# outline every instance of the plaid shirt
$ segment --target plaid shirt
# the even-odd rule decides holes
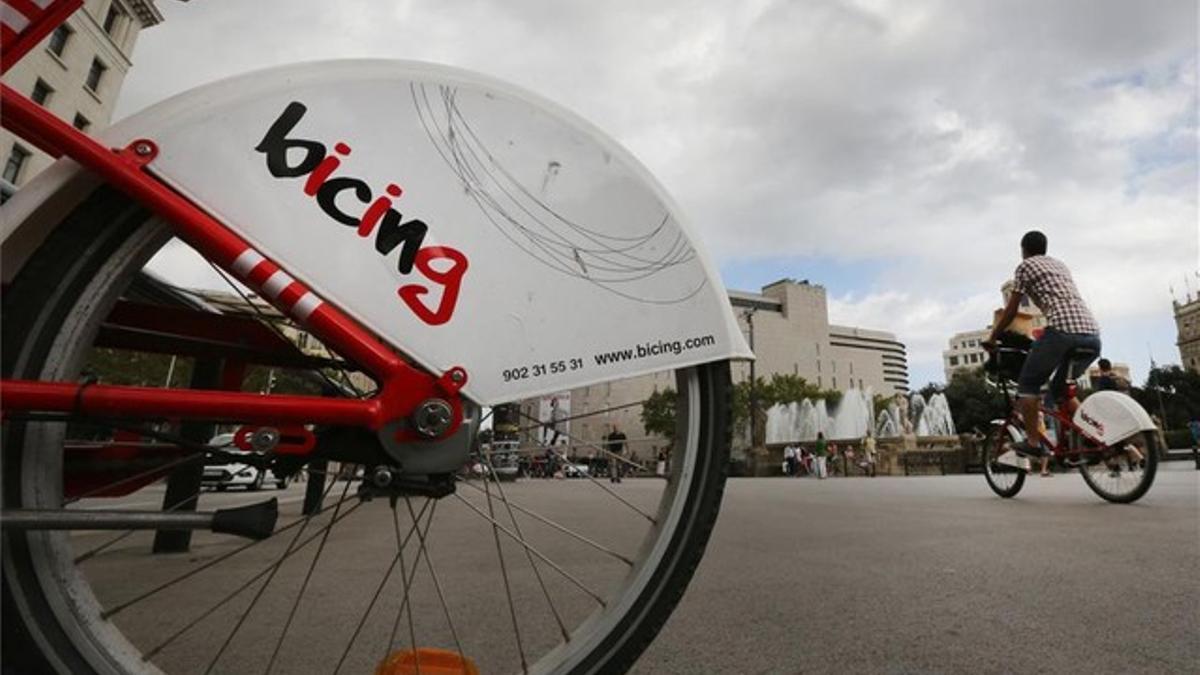
[[[1059,260],[1043,255],[1025,258],[1016,269],[1014,277],[1014,292],[1023,293],[1046,314],[1048,326],[1065,333],[1099,335],[1099,327],[1080,295],[1066,266]]]

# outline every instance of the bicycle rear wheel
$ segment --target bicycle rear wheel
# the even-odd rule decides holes
[[[1085,455],[1086,462],[1078,468],[1084,480],[1095,493],[1105,500],[1116,503],[1132,503],[1146,494],[1153,482],[1157,471],[1159,451],[1154,433],[1142,432],[1107,448]]]
[[[224,561],[233,544],[216,536],[204,539],[191,556],[150,556],[132,545],[98,552],[92,541],[66,532],[5,530],[3,553],[3,663],[30,672],[261,672],[272,641],[280,669],[314,672],[371,668],[408,633],[413,650],[433,642],[482,659],[487,671],[566,673],[620,672],[629,667],[654,637],[680,599],[702,555],[718,513],[728,464],[730,405],[729,367],[722,361],[676,371],[675,433],[666,482],[650,479],[626,498],[600,485],[552,489],[557,483],[517,484],[463,479],[458,498],[426,503],[418,513],[411,503],[358,502],[313,516],[310,532],[324,532],[307,575],[326,583],[321,610],[305,604],[309,639],[276,635],[306,597],[307,576],[293,603],[278,600],[287,577],[298,579],[303,570],[275,574],[293,553],[294,539],[272,536],[257,552],[284,538],[290,542],[283,554],[262,555],[269,575],[246,610],[244,600],[255,586],[206,620],[202,610],[257,568]],[[169,229],[115,191],[102,187],[73,212],[32,257],[4,295],[3,370],[5,377],[76,381],[103,321],[137,272],[170,238]],[[8,509],[63,508],[65,425],[55,422],[12,420],[4,428],[4,507]],[[361,511],[340,528],[332,546],[356,553],[322,575],[312,573],[333,527],[361,505]],[[589,533],[624,517],[632,522],[617,551]],[[433,559],[426,542],[474,542],[458,560]],[[315,647],[316,641],[358,623],[343,651]],[[173,586],[134,605],[128,602],[142,576],[152,590],[169,577]],[[327,617],[338,595],[363,598],[351,614],[342,604]],[[329,482],[346,499],[356,473]],[[450,614],[469,614],[472,631],[456,631]],[[600,590],[572,588],[581,579],[604,583]],[[378,555],[374,567],[357,557],[360,550]],[[222,638],[231,651],[208,660]],[[298,516],[291,524],[303,531],[310,521]],[[225,631],[236,620],[245,637]],[[370,635],[387,644],[362,647]],[[384,605],[400,607],[381,621]],[[204,498],[235,498],[210,492]],[[199,566],[204,574],[185,576]]]
[[[1000,463],[998,459],[1007,452],[1011,452],[1010,447],[1013,440],[1010,421],[1003,424],[996,425],[984,441],[981,453],[981,457],[985,478],[990,488],[1001,498],[1010,498],[1019,493],[1025,483],[1026,473],[1023,469]]]

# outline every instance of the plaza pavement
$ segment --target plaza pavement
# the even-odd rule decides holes
[[[1075,473],[1029,479],[1018,497],[1006,501],[993,496],[980,475],[865,479],[751,479],[731,481],[712,546],[680,608],[635,669],[636,673],[1179,673],[1200,672],[1200,476],[1191,462],[1164,463],[1149,494],[1133,506],[1103,503]]]
[[[1123,506],[1103,503],[1075,473],[1032,479],[1013,501],[994,497],[981,476],[731,480],[708,553],[680,607],[634,669],[636,673],[1010,673],[1195,673],[1200,660],[1200,477],[1190,461],[1164,464],[1152,491],[1138,504]],[[329,559],[319,568],[275,672],[330,672],[381,575],[380,563],[396,545],[386,508],[356,512],[331,540]],[[456,513],[450,500],[439,507],[433,558],[485,572],[445,582],[460,633],[472,635],[467,651],[484,666],[514,659],[503,594],[496,591],[494,542],[484,520]],[[237,541],[200,534],[192,554],[153,559],[146,554],[147,535],[139,533],[84,564],[107,602],[229,550]],[[579,507],[554,516],[617,546],[636,546],[635,526],[622,516],[590,514],[607,497],[579,481],[538,481],[509,484],[509,496],[533,506],[569,503]],[[192,615],[279,552],[264,552],[237,563],[228,578],[199,581],[120,620],[134,636],[167,634],[182,606]],[[216,672],[262,672],[292,595],[272,590]],[[202,670],[215,641],[235,618],[232,607],[165,652],[171,670]],[[341,672],[370,672],[397,610],[384,600]],[[526,643],[553,644],[553,625],[538,621],[546,606],[529,579],[516,579]],[[589,583],[602,584],[616,576],[577,549],[547,541],[545,550]],[[652,503],[661,482],[630,479],[616,488],[635,503]],[[550,580],[568,615],[583,616],[591,607],[560,580]],[[249,502],[265,494],[205,493],[202,509]],[[299,587],[305,565],[283,566],[271,589]],[[296,516],[302,485],[283,491],[281,524]],[[154,488],[122,500],[126,506],[149,509],[162,494]],[[428,591],[416,601],[421,616],[439,616],[436,600]],[[73,538],[81,550],[111,535],[81,534]],[[527,566],[511,546],[505,553],[511,567]],[[387,597],[399,597],[395,580]]]

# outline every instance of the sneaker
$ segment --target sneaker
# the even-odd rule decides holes
[[[1029,472],[1032,468],[1031,462],[1026,458],[1019,455],[1011,449],[998,456],[995,460],[997,464],[1014,468]]]

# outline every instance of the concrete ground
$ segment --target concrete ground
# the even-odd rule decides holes
[[[1200,660],[1200,477],[1189,461],[1164,464],[1150,494],[1133,506],[1110,505],[1093,495],[1075,473],[1030,479],[1017,499],[994,497],[981,476],[829,479],[731,479],[711,545],[683,602],[635,668],[635,673],[966,672],[1195,673]],[[395,527],[384,504],[373,501],[335,528],[273,672],[332,672],[395,550]],[[454,499],[440,502],[429,545],[465,648],[488,673],[518,670],[508,611],[495,562],[495,543],[487,523]],[[291,537],[277,537],[195,578],[120,615],[118,622],[144,648],[168,635],[251,574],[278,558]],[[608,494],[582,481],[524,481],[507,486],[508,496],[622,551],[635,550],[643,526],[631,509],[615,509]],[[199,534],[191,554],[152,558],[146,553],[147,535],[129,537],[82,565],[104,602],[111,604],[233,549],[238,540]],[[214,672],[263,672],[317,542],[284,566]],[[201,672],[257,585],[162,652],[170,672]],[[553,645],[556,631],[521,550],[504,545],[527,650]],[[527,537],[589,587],[600,588],[620,578],[621,565],[524,520]],[[371,672],[395,624],[402,582],[395,573],[340,672]],[[415,580],[419,643],[450,646],[436,597],[422,570]],[[561,577],[547,573],[547,581],[567,622],[578,620],[595,606]],[[662,486],[657,480],[629,480],[616,488],[635,505],[650,505]],[[202,509],[256,501],[268,494],[205,493]],[[282,524],[296,517],[302,485],[282,491]],[[135,508],[152,508],[162,491],[154,487],[120,501]],[[113,535],[88,533],[71,537],[77,552],[87,550]],[[484,509],[482,495],[466,489],[462,494]],[[406,645],[407,623],[400,623],[397,641]],[[97,499],[85,507],[114,506]]]

